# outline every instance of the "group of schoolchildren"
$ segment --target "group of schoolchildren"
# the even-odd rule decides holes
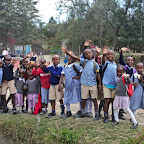
[[[103,55],[99,55],[101,49],[94,46],[90,46],[91,41],[87,40],[84,45],[84,52],[80,59],[72,53],[67,51],[67,50],[63,45],[61,48],[62,52],[68,55],[68,64],[64,66],[60,66],[60,58],[57,54],[52,57],[53,66],[49,66],[50,63],[43,58],[33,63],[28,64],[28,58],[31,55],[28,55],[21,60],[19,65],[15,73],[15,77],[13,74],[13,69],[15,61],[11,61],[11,56],[5,56],[3,62],[0,58],[0,79],[2,91],[1,97],[1,101],[3,108],[2,113],[8,112],[8,108],[7,105],[10,99],[12,99],[13,109],[13,113],[29,112],[34,113],[35,109],[36,103],[38,103],[38,98],[41,94],[41,105],[42,111],[38,114],[44,115],[47,111],[48,103],[50,102],[52,108],[52,112],[47,115],[47,117],[54,117],[56,114],[55,108],[56,100],[59,100],[61,109],[60,117],[65,118],[72,116],[70,105],[72,104],[79,103],[79,107],[78,111],[74,116],[78,118],[87,117],[93,117],[92,110],[92,103],[94,103],[94,107],[95,113],[94,120],[97,121],[102,117],[104,123],[108,123],[110,118],[108,111],[110,103],[112,103],[112,125],[119,125],[119,118],[125,120],[123,114],[126,110],[130,116],[130,120],[132,123],[132,129],[137,128],[138,124],[135,118],[135,113],[137,109],[144,109],[144,95],[143,88],[144,86],[143,63],[137,63],[135,67],[136,69],[133,68],[133,57],[127,57],[125,64],[123,57],[122,52],[128,49],[121,49],[120,56],[119,60],[120,64],[116,66],[114,51],[109,49],[106,47],[103,48]],[[132,82],[134,89],[133,94],[130,99],[127,91],[128,87]],[[6,101],[6,95],[8,88],[10,92],[10,95]],[[26,101],[26,108],[24,112],[24,101]],[[80,65],[74,63],[76,60],[80,62]],[[104,116],[103,118],[101,112],[102,108],[104,112]],[[97,100],[100,100],[99,106]],[[67,111],[65,114],[65,105]]]

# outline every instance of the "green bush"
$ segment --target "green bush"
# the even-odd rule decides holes
[[[144,144],[144,131],[143,129],[142,133],[137,136],[138,137],[130,138],[131,139],[121,141],[121,144]]]

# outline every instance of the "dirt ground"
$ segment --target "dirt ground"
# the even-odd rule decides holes
[[[141,110],[137,110],[136,113],[136,118],[139,124],[140,125],[144,125],[144,110],[140,109]],[[79,104],[72,104],[71,107],[72,114],[75,114],[79,109]],[[59,102],[57,100],[56,105],[56,112],[59,116],[61,111]],[[44,55],[44,58],[48,61],[46,62],[50,62],[50,67],[52,64],[52,60],[51,62],[52,56],[48,55]],[[50,103],[48,107],[48,112],[51,112],[51,108]],[[63,67],[64,63],[62,57],[60,63]],[[11,110],[12,107],[11,102],[9,102],[8,106]],[[127,119],[128,122],[129,120],[129,115],[127,114],[125,114],[125,116]],[[111,105],[110,108],[109,112],[111,115]],[[7,98],[9,94],[10,93],[7,93]],[[94,114],[94,109],[93,112]],[[103,112],[102,113],[103,115]]]

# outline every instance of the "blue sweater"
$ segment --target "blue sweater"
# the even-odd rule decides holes
[[[3,79],[9,81],[13,80],[14,79],[13,72],[13,68],[14,66],[10,64],[9,64],[7,67],[4,63],[2,67],[3,69]]]
[[[62,68],[61,66],[55,66],[57,67],[54,66],[50,66],[52,67],[42,68],[43,72],[48,73],[50,70],[51,74],[50,81],[51,85],[55,85],[59,84],[60,76],[61,76]]]
[[[3,68],[0,68],[0,84],[2,84],[3,72]]]

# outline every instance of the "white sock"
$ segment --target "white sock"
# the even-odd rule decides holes
[[[136,112],[137,111],[132,111],[132,112],[135,117]]]
[[[22,106],[20,106],[19,109],[20,112],[22,112]]]
[[[127,108],[126,111],[128,112],[131,119],[134,124],[137,124],[137,122],[133,113],[130,109],[131,108]]]
[[[114,117],[116,122],[119,122],[118,113],[118,108],[114,108]]]
[[[66,107],[67,107],[67,111],[70,111],[70,104],[67,104]]]

